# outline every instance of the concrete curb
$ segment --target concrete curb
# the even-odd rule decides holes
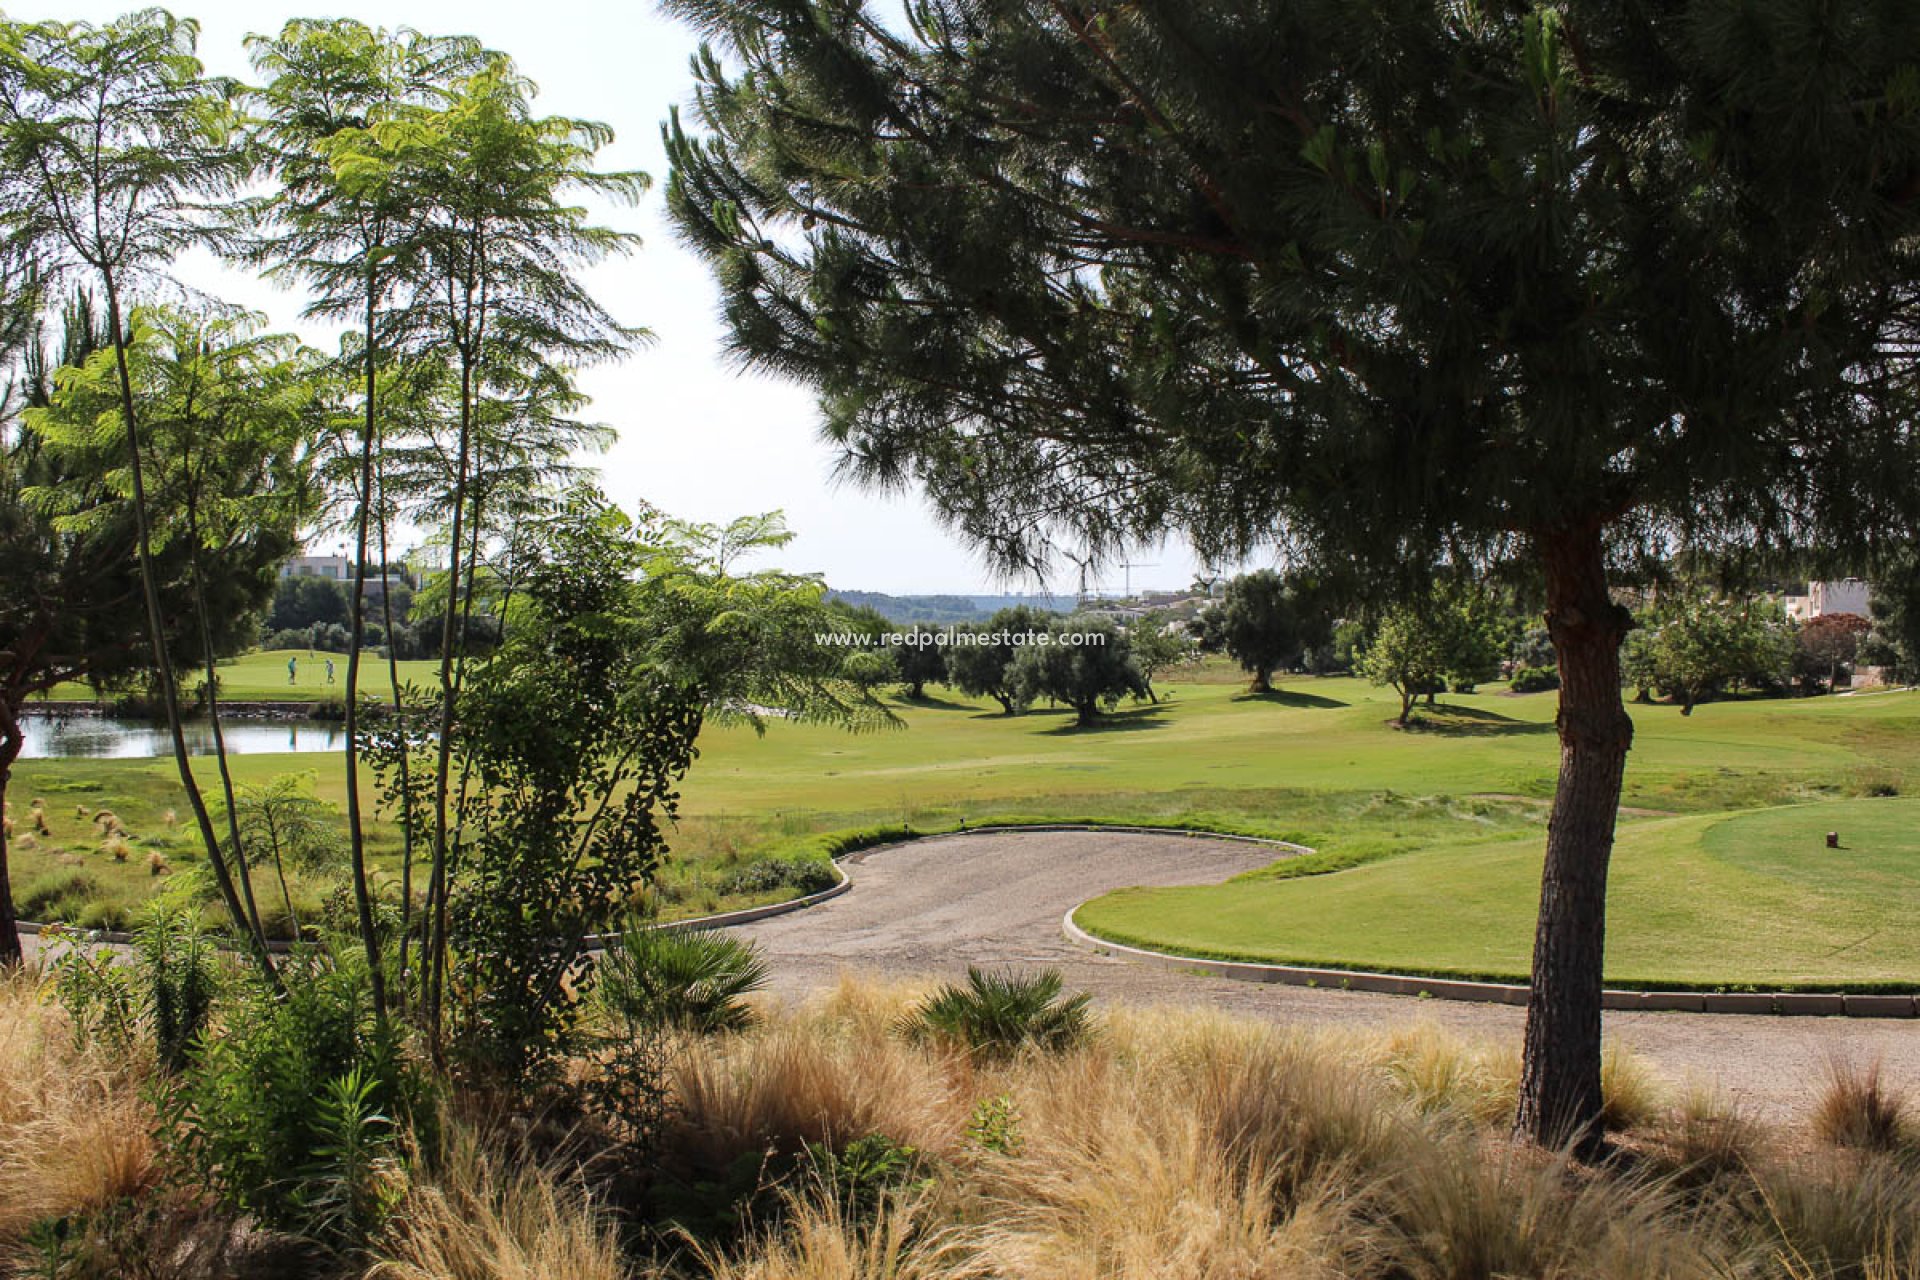
[[[1077,906],[1064,915],[1061,929],[1070,942],[1094,951],[1149,964],[1235,980],[1472,1002],[1525,1006],[1529,994],[1527,986],[1492,982],[1442,979],[1379,972],[1208,959],[1146,949],[1100,939],[1081,928],[1074,919]],[[1609,989],[1603,992],[1603,1008],[1610,1010],[1680,1012],[1765,1016],[1841,1016],[1867,1018],[1913,1018],[1920,1015],[1920,996],[1909,994],[1850,994],[1831,992],[1725,992],[1646,991]]]
[[[833,866],[840,879],[836,885],[795,899],[727,912],[660,923],[654,927],[668,931],[680,931],[705,928],[728,928],[801,911],[841,896],[853,889],[852,880],[836,860]],[[584,942],[584,949],[590,953],[602,951],[619,940],[619,934],[588,935]]]

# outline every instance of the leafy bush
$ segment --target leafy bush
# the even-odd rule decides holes
[[[827,1143],[807,1143],[805,1150],[821,1183],[851,1216],[870,1216],[877,1212],[890,1192],[922,1190],[932,1185],[927,1162],[919,1150],[879,1133],[857,1139],[836,1150]]]
[[[598,993],[606,1009],[635,1027],[665,1027],[705,1034],[742,1029],[751,1023],[755,1014],[743,997],[765,985],[770,970],[755,945],[717,930],[674,930],[655,927],[636,919],[625,928],[617,945],[608,949],[599,967]]]
[[[77,923],[84,908],[100,891],[99,881],[87,871],[76,870],[43,875],[29,884],[17,897],[17,910],[22,918],[44,922],[62,922]]]
[[[787,855],[757,859],[741,867],[723,880],[720,887],[723,893],[733,895],[749,895],[792,889],[803,895],[822,891],[838,884],[839,877],[831,862],[807,855]]]
[[[263,1225],[333,1244],[352,1244],[376,1228],[391,1203],[402,1133],[409,1122],[417,1129],[428,1116],[423,1078],[403,1056],[395,1034],[377,1027],[371,1015],[367,976],[355,965],[315,953],[282,965],[283,993],[275,993],[261,980],[250,980],[224,1012],[220,1035],[208,1037],[170,1100],[167,1134],[183,1164],[224,1209],[254,1215]]]
[[[209,1020],[220,985],[215,946],[200,933],[191,914],[158,908],[135,935],[136,968],[159,1061],[170,1070],[178,1071],[186,1067]]]
[[[980,1099],[972,1109],[966,1131],[968,1139],[983,1150],[1001,1155],[1018,1155],[1024,1147],[1019,1110],[1010,1094],[997,1094]]]
[[[124,1052],[134,1038],[141,1016],[132,969],[106,950],[77,945],[65,949],[52,963],[53,996],[69,1016],[76,1048],[96,1042],[112,1052]]]
[[[1511,688],[1513,692],[1522,694],[1548,691],[1560,688],[1560,680],[1558,670],[1550,667],[1522,667],[1515,672],[1511,681]]]
[[[158,1061],[170,1072],[187,1067],[209,1022],[222,981],[215,947],[197,928],[191,913],[155,906],[147,922],[136,932],[131,964],[122,963],[108,950],[74,945],[53,962],[53,994],[69,1015],[77,1041],[100,1039],[116,1051],[123,1050],[142,1029],[153,1038]]]
[[[1047,969],[1034,974],[985,971],[969,966],[965,987],[947,984],[901,1020],[900,1030],[911,1038],[962,1045],[978,1056],[993,1058],[1009,1057],[1027,1045],[1050,1051],[1064,1050],[1084,1041],[1089,1033],[1088,996],[1083,993],[1062,999],[1063,978],[1057,969]]]

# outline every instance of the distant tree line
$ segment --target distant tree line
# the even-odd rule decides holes
[[[1007,715],[1017,715],[1042,700],[1074,710],[1077,724],[1091,727],[1126,698],[1157,701],[1151,680],[1195,651],[1193,640],[1165,614],[1151,614],[1122,625],[1102,615],[1053,613],[1025,605],[1004,607],[979,624],[941,627],[920,624],[899,628],[869,606],[853,605],[843,598],[832,602],[839,629],[866,642],[848,651],[841,664],[844,677],[865,689],[896,682],[907,699],[924,699],[928,685],[943,684],[969,696],[993,699]]]

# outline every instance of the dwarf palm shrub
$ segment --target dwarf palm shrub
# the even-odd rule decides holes
[[[600,962],[599,995],[609,1012],[628,1025],[677,1029],[703,1035],[742,1029],[752,1023],[755,1014],[744,998],[766,984],[769,966],[753,944],[714,929],[671,930],[634,920]]]
[[[1088,996],[1083,993],[1062,999],[1063,979],[1058,970],[1048,969],[1031,974],[986,971],[970,966],[965,987],[948,983],[900,1021],[900,1028],[910,1039],[939,1041],[963,1046],[981,1057],[1008,1057],[1027,1045],[1050,1051],[1066,1049],[1084,1041],[1089,1031]]]

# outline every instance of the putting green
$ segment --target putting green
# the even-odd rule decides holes
[[[1609,878],[1608,981],[1639,987],[1871,988],[1920,986],[1920,959],[1910,926],[1920,908],[1920,800],[1881,798],[1783,806],[1749,813],[1662,819],[1622,827]],[[1281,879],[1258,873],[1219,886],[1123,890],[1081,907],[1076,919],[1089,931],[1112,940],[1195,955],[1513,980],[1525,977],[1537,898],[1542,839],[1529,835],[1437,846],[1330,874]],[[1839,830],[1844,848],[1825,848],[1828,830]]]

